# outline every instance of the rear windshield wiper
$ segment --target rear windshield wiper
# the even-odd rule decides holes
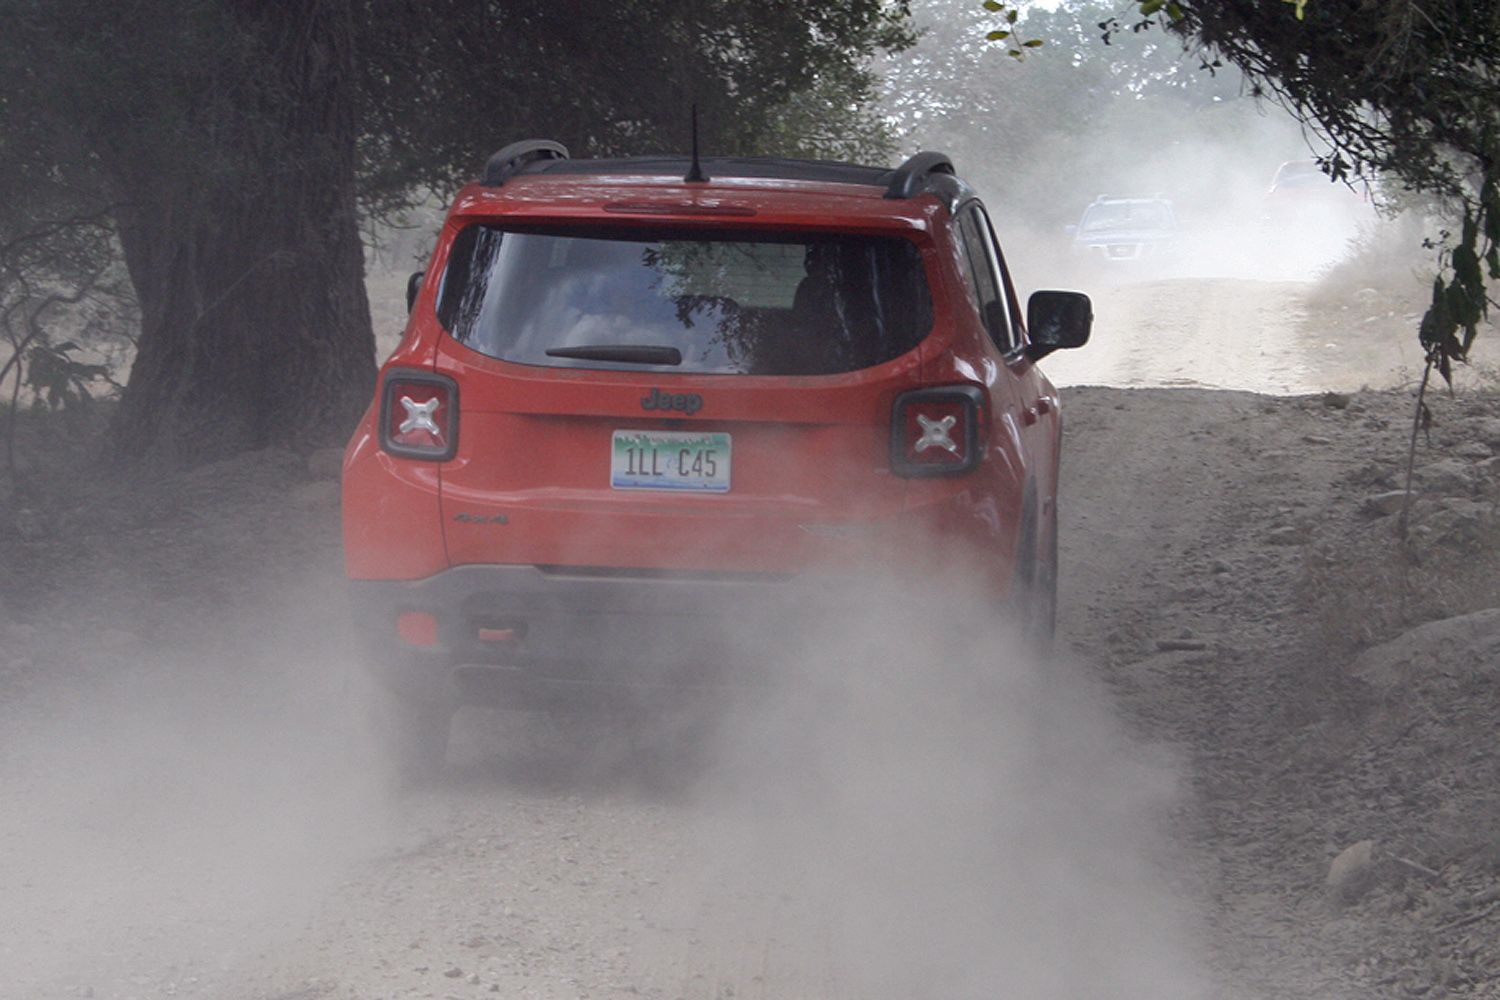
[[[547,349],[545,353],[549,357],[655,365],[680,365],[682,361],[681,351],[674,347],[647,345],[582,345]]]

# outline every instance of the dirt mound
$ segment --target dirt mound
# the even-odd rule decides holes
[[[1483,680],[1484,676],[1500,673],[1500,607],[1422,625],[1391,641],[1367,650],[1355,660],[1350,669],[1353,675],[1375,686],[1389,697],[1404,691],[1423,690],[1432,685],[1435,676],[1454,681]]]
[[[1500,989],[1500,962],[1492,949],[1500,919],[1500,759],[1494,752],[1494,725],[1500,714],[1500,608],[1425,624],[1358,656],[1349,672],[1373,690],[1366,710],[1339,728],[1337,738],[1345,747],[1342,788],[1334,803],[1351,835],[1372,838],[1375,858],[1352,895],[1356,924],[1344,917],[1338,937],[1367,982],[1413,995],[1493,997]]]

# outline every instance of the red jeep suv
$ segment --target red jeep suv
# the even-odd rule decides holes
[[[345,454],[343,503],[345,552],[358,630],[389,706],[385,734],[410,765],[441,765],[452,708],[461,701],[607,689],[614,693],[716,682],[747,637],[764,645],[810,607],[834,608],[849,583],[878,571],[969,576],[1037,634],[1050,635],[1055,595],[1059,399],[1035,363],[1050,351],[1084,344],[1093,318],[1086,295],[1048,290],[1031,295],[1025,320],[986,210],[943,154],[919,153],[895,169],[792,159],[685,157],[574,160],[555,142],[532,140],[503,148],[454,202],[426,271],[409,284],[410,323]]]

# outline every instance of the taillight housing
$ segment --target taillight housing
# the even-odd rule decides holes
[[[458,386],[451,378],[430,372],[395,369],[386,373],[381,395],[380,418],[380,443],[383,450],[399,456],[436,461],[451,459],[456,451],[458,427]]]
[[[981,427],[985,411],[985,396],[982,390],[973,385],[955,385],[909,391],[898,396],[894,402],[891,431],[891,461],[893,472],[904,477],[919,478],[963,475],[977,467],[982,458],[982,440]]]
[[[397,615],[397,631],[400,638],[407,644],[413,646],[428,647],[437,645],[439,629],[436,617],[429,612],[415,611],[403,611]]]

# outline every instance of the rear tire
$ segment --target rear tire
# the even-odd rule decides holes
[[[1032,581],[1032,594],[1028,600],[1032,605],[1032,626],[1030,638],[1044,651],[1050,648],[1055,639],[1057,611],[1058,579],[1058,534],[1055,515],[1051,527],[1047,532],[1046,540],[1039,546]]]
[[[1055,635],[1057,596],[1057,533],[1055,516],[1045,538],[1037,539],[1039,527],[1034,503],[1028,502],[1024,518],[1013,585],[1012,606],[1022,638],[1031,646],[1044,652],[1051,648]]]

